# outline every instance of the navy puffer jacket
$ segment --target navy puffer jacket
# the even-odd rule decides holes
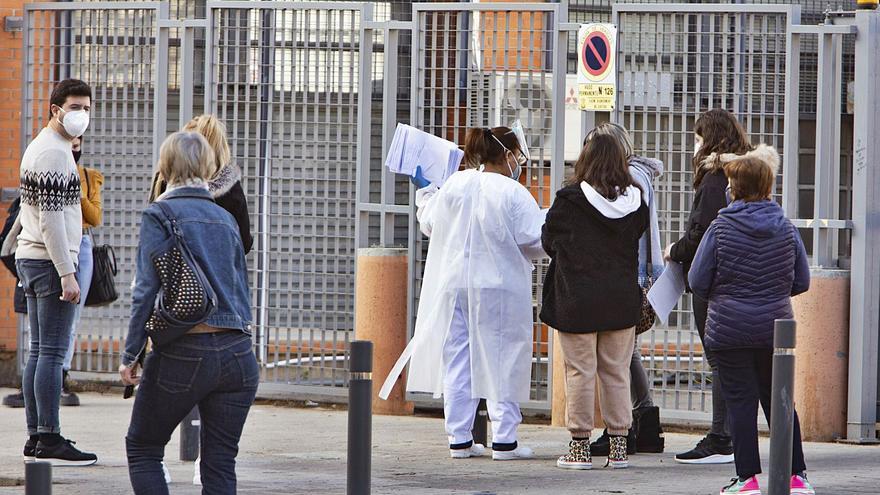
[[[802,240],[797,230],[785,216],[782,209],[774,200],[751,202],[735,201],[722,211],[708,229],[699,247],[689,274],[689,282],[694,293],[709,301],[705,343],[709,350],[756,348],[772,348],[774,320],[793,318],[791,296],[808,291],[810,280],[808,261]]]

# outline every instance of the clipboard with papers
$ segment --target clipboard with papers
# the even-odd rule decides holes
[[[424,178],[439,187],[453,174],[457,171],[464,155],[463,151],[454,143],[408,125],[399,123],[397,127],[384,165],[392,172],[409,176],[414,175],[417,167],[421,167]]]

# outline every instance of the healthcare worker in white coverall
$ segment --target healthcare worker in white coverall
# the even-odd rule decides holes
[[[473,443],[472,429],[479,400],[486,397],[493,435],[493,460],[511,460],[532,458],[532,449],[517,444],[517,429],[522,420],[519,403],[529,399],[533,342],[532,259],[546,257],[541,245],[541,230],[546,214],[518,179],[529,158],[521,126],[515,123],[513,129],[505,127],[470,129],[466,135],[464,161],[468,169],[454,173],[439,189],[422,178],[420,169],[412,179],[417,187],[417,215],[421,230],[430,240],[413,339],[385,383],[383,394],[387,396],[410,357],[407,391],[432,392],[435,397],[444,396],[445,423],[452,458],[466,458],[484,455],[485,446]]]

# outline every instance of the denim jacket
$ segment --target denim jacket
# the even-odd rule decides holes
[[[196,187],[182,187],[167,192],[158,201],[165,201],[177,218],[189,248],[215,290],[217,298],[216,312],[205,323],[213,327],[238,330],[250,335],[252,318],[246,261],[238,226],[231,214],[216,204],[207,190]],[[122,358],[123,364],[130,365],[144,349],[147,338],[145,327],[153,309],[155,300],[160,288],[160,280],[152,260],[156,256],[165,252],[172,246],[170,223],[157,205],[150,205],[142,215],[138,249],[136,282],[133,290],[131,318]]]

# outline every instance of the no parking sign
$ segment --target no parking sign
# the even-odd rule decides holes
[[[578,62],[579,106],[580,110],[597,111],[608,111],[613,110],[616,97],[616,73],[617,29],[615,25],[603,23],[591,23],[580,26],[578,37]]]

